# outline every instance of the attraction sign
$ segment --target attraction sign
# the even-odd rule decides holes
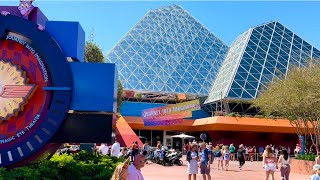
[[[152,108],[144,110],[142,113],[142,117],[144,121],[144,126],[164,126],[181,124],[182,123],[184,118],[192,117],[192,111],[198,110],[200,109],[200,105],[199,100],[196,100],[192,101],[165,106],[156,108]]]
[[[52,41],[52,37],[45,31],[39,31],[33,23],[27,20],[11,15],[0,16],[1,27],[0,52],[0,118],[1,122],[0,129],[0,138],[1,160],[0,165],[4,166],[18,162],[39,150],[50,139],[60,126],[68,111],[71,95],[71,91],[49,91],[45,88],[52,87],[72,87],[71,70],[67,63],[59,45]]]
[[[69,29],[64,29],[66,23],[69,27],[71,23],[44,21],[46,18],[38,8],[33,7],[29,9],[25,9],[27,1],[21,1],[20,6],[16,7],[0,6],[1,15],[0,16],[0,166],[10,166],[23,161],[30,161],[35,159],[43,153],[46,146],[58,132],[64,124],[71,126],[63,122],[69,117],[79,116],[77,115],[68,115],[69,110],[80,110],[85,111],[90,104],[99,104],[95,109],[91,107],[90,112],[97,111],[102,111],[106,109],[107,105],[111,105],[107,110],[113,111],[115,104],[113,100],[115,93],[116,79],[107,80],[108,90],[105,90],[106,85],[101,85],[101,79],[96,80],[99,76],[93,77],[90,81],[83,79],[76,79],[82,76],[73,74],[79,73],[79,69],[83,71],[85,65],[87,73],[95,72],[91,68],[90,63],[71,63],[66,60],[71,56],[75,59],[82,59],[84,48],[84,33],[70,35]],[[100,98],[93,97],[84,107],[79,97],[87,98],[97,86],[102,87],[103,94],[98,91],[95,95]],[[110,77],[116,77],[115,69],[114,65],[94,65],[95,71],[100,68],[102,72],[107,68],[111,72]],[[81,45],[72,45],[68,44],[68,39],[63,39],[60,34],[68,35],[73,42],[79,41],[79,37],[83,36]],[[84,93],[79,86],[79,82],[96,83],[94,84],[85,84],[94,89]],[[46,29],[38,27],[43,21],[47,25]],[[83,30],[77,23],[74,29],[79,30]],[[64,33],[56,33],[60,27]],[[110,102],[107,95],[113,96]],[[94,120],[94,123],[103,122],[100,120]],[[105,106],[99,106],[102,100]],[[90,114],[86,118],[85,122],[90,118]],[[76,118],[80,124],[81,118]],[[73,122],[71,128],[76,128]],[[67,48],[73,47],[72,51]],[[78,53],[80,49],[83,53]],[[90,128],[90,123],[86,128]],[[78,108],[80,103],[81,109]]]

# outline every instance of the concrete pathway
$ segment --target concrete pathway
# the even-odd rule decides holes
[[[229,171],[217,170],[217,163],[215,160],[211,166],[211,172],[212,180],[265,180],[265,173],[261,162],[248,162],[244,165],[242,170],[239,171],[238,162],[230,162]],[[185,160],[183,166],[167,166],[165,167],[161,165],[155,164],[146,164],[142,171],[145,180],[183,180],[188,179],[186,174],[187,168],[187,164]],[[308,180],[311,175],[305,175],[290,173],[290,180]],[[281,180],[280,173],[278,169],[275,174],[275,180]],[[197,176],[197,180],[202,180],[202,177],[199,173]],[[271,176],[269,179],[271,180]]]

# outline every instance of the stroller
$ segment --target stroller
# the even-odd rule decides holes
[[[146,157],[147,162],[151,162],[150,161],[154,163],[156,163],[156,156],[157,158],[156,154],[157,156],[156,152],[155,154],[156,148],[151,148],[149,152],[145,155]]]
[[[160,164],[164,166],[166,166],[166,164],[169,164],[171,166],[173,165],[171,161],[170,160],[170,156],[168,154],[170,153],[167,151],[160,151],[160,158],[158,162]]]
[[[129,158],[131,156],[132,150],[130,149],[128,149],[127,152],[123,157],[125,159]]]
[[[159,149],[155,148],[153,149],[151,149],[151,151],[148,157],[149,160],[152,160],[150,161],[154,163],[161,164],[159,163],[160,161],[160,154],[161,154]]]

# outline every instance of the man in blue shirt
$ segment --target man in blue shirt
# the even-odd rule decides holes
[[[264,148],[261,146],[260,145],[259,152],[261,155],[264,151]]]
[[[309,178],[311,179],[309,180],[320,180],[320,165],[317,164],[313,166],[313,170],[317,172]]]
[[[201,157],[200,164],[200,171],[203,177],[203,180],[206,180],[206,176],[208,180],[211,180],[210,169],[210,161],[209,161],[211,158],[211,154],[209,153],[207,147],[206,149],[206,145],[204,141],[200,146],[201,150],[200,159]]]

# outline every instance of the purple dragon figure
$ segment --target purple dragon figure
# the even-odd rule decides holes
[[[26,1],[20,0],[20,4],[19,4],[18,8],[21,14],[24,19],[28,19],[29,15],[34,8],[34,6],[32,4],[33,0],[30,0]]]
[[[24,19],[29,19],[29,15],[35,7],[34,7],[32,3],[33,3],[34,0],[20,0],[20,4],[19,4],[18,8],[21,14]],[[7,16],[6,15],[10,14],[10,12],[4,11],[3,12],[2,10],[1,15]],[[38,24],[38,29],[42,31],[43,29],[44,31],[44,27],[40,24]]]

